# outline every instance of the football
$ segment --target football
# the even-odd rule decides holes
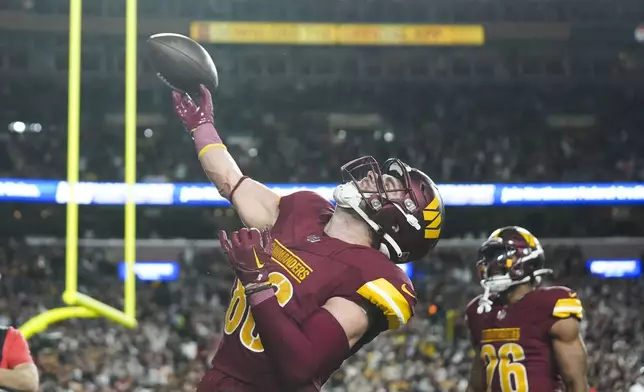
[[[212,58],[206,50],[200,44],[188,37],[179,34],[169,33],[160,33],[148,37],[146,48],[147,56],[154,71],[163,82],[175,90],[194,96],[198,95],[200,83],[204,85],[212,92],[218,87],[218,75],[216,67]]]

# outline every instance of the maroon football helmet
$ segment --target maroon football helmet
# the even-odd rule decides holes
[[[367,156],[352,161],[341,167],[343,182],[334,192],[334,198],[340,207],[351,208],[366,221],[376,233],[375,245],[395,263],[402,263],[412,260],[418,260],[426,255],[435,247],[439,240],[444,218],[444,203],[436,185],[428,176],[419,170],[410,167],[398,159],[388,159],[381,167],[373,157]]]
[[[501,293],[517,285],[530,282],[539,282],[541,275],[552,273],[552,270],[544,268],[545,260],[544,252],[537,238],[526,229],[516,226],[510,226],[496,229],[481,246],[479,250],[479,259],[476,264],[481,284],[485,292],[479,304],[480,311],[487,310],[491,305],[489,299],[490,293]]]

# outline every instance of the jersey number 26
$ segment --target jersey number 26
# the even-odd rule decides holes
[[[248,349],[254,352],[263,352],[264,348],[259,335],[255,330],[255,322],[249,306],[247,303],[244,288],[238,279],[226,313],[225,320],[224,331],[226,335],[230,335],[236,331],[241,323],[241,329],[239,332],[239,336],[241,344]],[[269,281],[275,286],[277,290],[275,294],[279,305],[283,307],[289,302],[293,294],[293,285],[284,275],[278,272],[271,272],[269,275]]]
[[[491,391],[495,372],[498,371],[499,380],[502,392],[528,392],[528,381],[526,367],[520,362],[525,360],[525,353],[522,347],[515,343],[506,343],[500,347],[497,351],[493,345],[489,344],[481,346],[481,356],[484,360],[486,365],[486,373],[487,389]]]

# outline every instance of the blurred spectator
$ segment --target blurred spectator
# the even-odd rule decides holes
[[[402,84],[391,87],[383,86],[378,89],[349,91],[341,86],[289,88],[278,90],[240,89],[234,97],[222,94],[217,99],[217,125],[230,151],[246,175],[268,183],[298,182],[303,183],[338,182],[340,165],[361,155],[372,155],[381,160],[394,155],[428,173],[439,183],[598,181],[644,181],[644,162],[639,153],[644,147],[642,91],[619,88],[543,86],[527,89],[510,86],[445,87],[435,86],[429,90]],[[36,178],[60,180],[66,177],[66,137],[65,114],[64,91],[54,89],[21,90],[19,84],[7,88],[8,107],[0,116],[7,124],[18,119],[38,121],[43,130],[0,133],[0,178]],[[524,222],[535,232],[556,236],[644,235],[644,209],[638,206],[607,206],[589,210],[568,206],[559,208],[557,215],[536,207],[506,209],[503,214],[475,209],[451,209],[445,236],[474,236],[509,219]],[[167,88],[160,86],[141,98],[142,121],[138,130],[137,169],[139,182],[206,182],[189,137],[172,117]],[[84,89],[83,117],[81,134],[80,179],[91,181],[124,181],[123,126],[109,114],[122,112],[122,91],[90,83]],[[199,209],[156,209],[142,206],[146,219],[140,220],[139,237],[171,236],[213,238],[218,228],[239,224],[236,219],[225,219],[232,211]],[[63,236],[62,209],[55,206],[2,204],[0,213],[12,221],[11,231]],[[97,238],[119,236],[123,224],[114,218],[114,210],[98,207],[80,215]],[[38,112],[24,105],[38,101]],[[144,120],[152,116],[158,123],[147,125]]]
[[[628,392],[644,392],[644,367],[643,367],[641,368],[640,368],[638,373],[639,373],[635,382],[629,389]]]
[[[53,326],[30,341],[35,359],[41,371],[41,391],[190,391],[207,368],[220,338],[232,276],[218,250],[196,251],[187,250],[178,257],[182,264],[180,280],[167,283],[138,283],[139,329],[127,330],[103,320],[70,320]],[[414,320],[399,331],[389,333],[377,339],[345,363],[323,388],[330,392],[414,391],[429,392],[465,392],[472,353],[459,311],[480,290],[465,251],[439,249],[431,260],[417,263],[415,283],[420,300]],[[579,249],[560,247],[548,250],[552,266],[561,273],[555,279],[576,289],[585,305],[586,317],[582,325],[589,354],[589,374],[592,385],[599,392],[637,391],[643,380],[638,370],[643,364],[644,339],[639,332],[644,328],[644,319],[640,310],[644,304],[644,288],[641,280],[601,280],[587,276],[576,267],[584,263]],[[19,241],[11,240],[0,251],[1,290],[0,315],[6,322],[19,325],[34,315],[59,304],[64,278],[62,250],[55,247],[28,247]],[[81,254],[80,290],[116,306],[121,307],[121,283],[117,280],[114,265],[105,252],[84,250]],[[454,341],[446,339],[446,321],[449,317],[454,323]],[[431,304],[438,304],[438,311],[430,315],[427,308]],[[571,274],[564,273],[566,263],[570,265]]]
[[[526,90],[489,88],[435,89],[430,94],[402,86],[372,94],[368,101],[339,89],[320,91],[332,103],[321,109],[316,88],[282,91],[295,105],[273,97],[273,93],[247,93],[231,98],[218,98],[217,124],[234,157],[247,174],[267,182],[336,182],[340,165],[356,157],[370,154],[381,160],[395,155],[413,166],[422,168],[438,182],[509,182],[640,181],[644,179],[644,162],[637,154],[644,146],[641,126],[644,122],[640,94],[624,91],[542,88],[538,90]],[[43,119],[38,132],[28,130],[35,124],[29,122],[25,132],[8,132],[0,142],[6,156],[0,162],[0,176],[11,177],[62,179],[66,174],[66,127],[57,114],[47,122]],[[172,117],[168,122],[139,129],[138,158],[138,181],[205,181],[193,150],[190,139]],[[99,101],[90,100],[84,108],[87,113],[83,121],[80,164],[81,178],[86,180],[123,181],[123,125],[95,120],[106,116],[100,112],[121,101],[121,92],[115,91]],[[154,103],[149,109],[162,118],[171,116],[166,89],[156,89]],[[55,92],[35,91],[29,99],[47,102]],[[44,111],[33,118],[50,118]],[[424,101],[422,109],[409,104]],[[15,117],[1,116],[9,124]],[[398,100],[387,101],[394,95]]]

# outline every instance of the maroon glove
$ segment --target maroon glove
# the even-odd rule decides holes
[[[219,233],[219,237],[221,245],[227,256],[228,261],[232,267],[237,277],[243,286],[262,284],[268,282],[268,273],[265,268],[266,264],[270,259],[272,239],[269,229],[266,229],[261,232],[255,228],[248,229],[244,228],[232,233],[230,242],[227,234],[223,229]]]
[[[173,91],[172,95],[174,108],[175,112],[182,122],[185,127],[188,131],[194,131],[198,126],[209,123],[213,125],[214,119],[214,112],[211,94],[207,88],[203,85],[200,85],[200,91],[201,93],[198,99],[198,107],[195,103],[189,96]]]

